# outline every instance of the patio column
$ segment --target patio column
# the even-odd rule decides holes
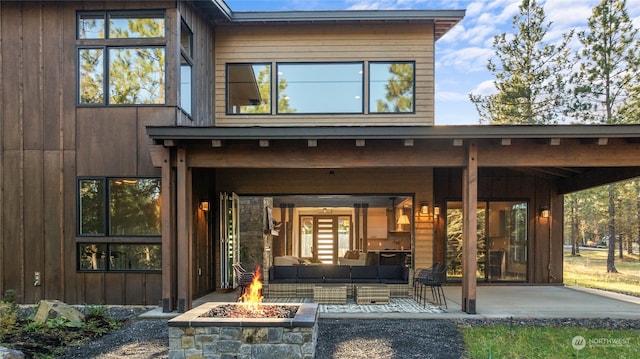
[[[176,276],[176,226],[175,173],[173,169],[174,161],[172,147],[162,147],[161,170],[161,189],[162,199],[161,210],[162,232],[162,306],[163,312],[173,312],[176,308],[177,289]]]
[[[192,215],[192,188],[191,171],[186,162],[186,149],[180,146],[177,151],[177,233],[177,273],[178,303],[177,308],[179,312],[184,312],[192,308],[192,245],[191,241]]]
[[[463,196],[463,234],[462,257],[462,311],[471,314],[476,314],[476,283],[477,261],[477,209],[478,177],[477,144],[473,141],[468,144],[466,154],[466,166],[463,170],[462,190]]]

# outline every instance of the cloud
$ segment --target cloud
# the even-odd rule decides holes
[[[485,70],[488,59],[492,56],[494,51],[492,49],[479,47],[465,47],[467,48],[451,49],[440,49],[437,62],[437,66],[454,67],[461,72],[468,72],[481,71]]]
[[[497,93],[497,90],[494,83],[494,80],[487,80],[478,84],[471,92],[472,94],[477,95],[491,95]]]
[[[441,90],[435,92],[435,99],[438,101],[448,102],[467,101],[469,100],[468,94],[452,91],[445,91]]]

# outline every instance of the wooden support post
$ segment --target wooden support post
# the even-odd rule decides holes
[[[362,231],[362,242],[360,246],[360,251],[366,252],[367,250],[367,246],[368,230],[367,232],[368,224],[368,209],[369,205],[367,203],[363,203],[362,206],[362,225],[361,223]]]
[[[163,312],[171,312],[176,309],[177,287],[176,278],[177,274],[176,263],[176,223],[175,210],[176,206],[175,179],[172,163],[172,149],[164,147],[162,153],[161,174],[162,172],[161,186],[162,204],[161,204],[162,238],[162,306]]]
[[[177,241],[177,273],[178,303],[177,308],[179,312],[184,312],[192,308],[192,245],[191,236],[192,188],[191,173],[186,162],[186,149],[183,147],[179,147],[177,153]]]
[[[462,310],[469,314],[476,314],[476,283],[477,261],[477,201],[478,173],[477,144],[473,141],[468,144],[467,153],[466,166],[463,171],[463,235],[462,258],[463,269],[462,274]]]
[[[361,204],[355,202],[354,207],[354,225],[353,232],[355,235],[355,245],[350,248],[361,250],[361,244],[359,239],[361,238],[360,219],[360,214]]]

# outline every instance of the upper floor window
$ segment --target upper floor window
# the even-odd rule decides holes
[[[180,106],[186,114],[191,115],[192,111],[192,78],[193,58],[192,49],[193,35],[186,23],[182,20],[181,25],[180,39],[181,37],[181,55],[180,78]]]
[[[369,113],[409,113],[414,112],[414,100],[415,96],[414,77],[414,62],[371,62],[369,65]]]
[[[98,12],[84,12],[78,14],[78,24],[77,35],[78,39],[105,39],[128,38],[165,38],[165,21],[164,12],[158,11],[141,12],[141,11],[132,12],[128,11],[100,11]]]
[[[292,113],[312,114],[347,113],[363,113],[363,63],[283,63],[277,64],[278,101],[277,114]]]
[[[272,63],[227,64],[227,114],[316,114],[365,114],[365,106],[367,102],[366,113],[370,114],[383,113],[415,113],[415,77],[414,73],[415,63],[406,60],[398,62],[369,62],[365,73],[365,62],[323,63],[275,63],[276,75],[271,74]],[[270,105],[272,95],[277,99],[276,104]],[[369,86],[365,97],[365,84]],[[278,84],[273,90],[272,83]]]
[[[165,30],[164,12],[91,12],[78,14],[78,104],[94,105],[151,104],[165,104],[165,48],[164,44]],[[138,39],[133,41],[122,39]]]
[[[257,64],[231,64],[227,65],[227,113],[232,114],[267,114],[271,113],[271,64]]]

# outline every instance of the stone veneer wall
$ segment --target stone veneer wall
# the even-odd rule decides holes
[[[245,196],[240,198],[240,217],[243,219],[240,223],[240,262],[244,265],[247,270],[253,271],[257,265],[263,266],[263,262],[265,242],[264,233],[265,225],[264,221],[265,211],[265,206],[263,197],[249,197]]]
[[[169,359],[222,358],[248,359],[252,358],[269,359],[280,359],[291,358],[310,359],[314,358],[317,338],[317,325],[310,327],[221,327],[217,326],[203,327],[169,327]]]

